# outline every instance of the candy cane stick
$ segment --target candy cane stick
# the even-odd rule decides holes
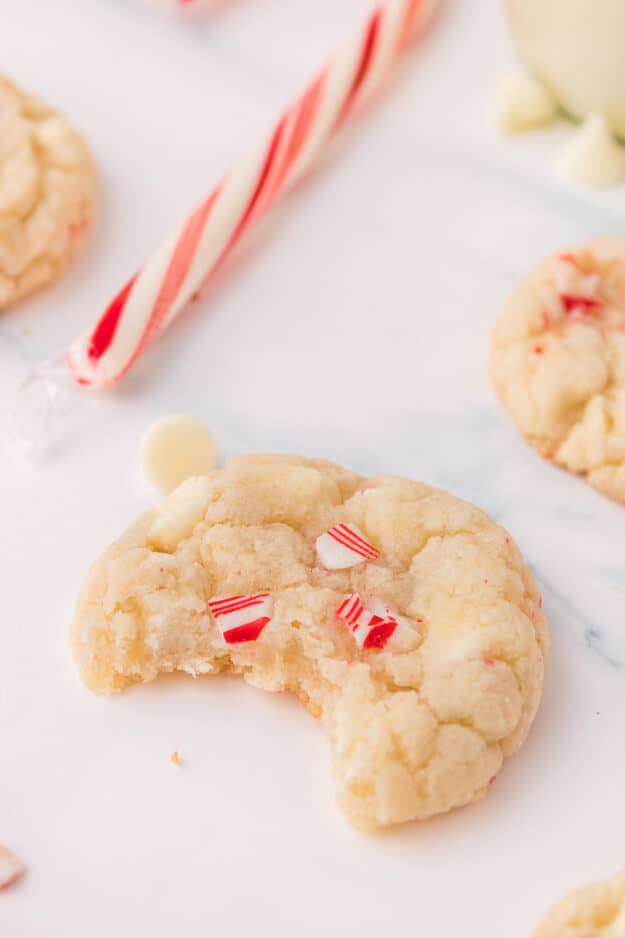
[[[391,0],[377,5],[354,40],[322,70],[300,97],[282,116],[267,140],[229,172],[186,221],[125,285],[92,327],[84,332],[71,346],[67,355],[70,368],[78,383],[100,388],[112,386],[129,371],[152,341],[173,322],[200,287],[220,269],[250,227],[289,189],[302,177],[325,146],[358,107],[373,96],[412,37],[424,28],[439,0]]]

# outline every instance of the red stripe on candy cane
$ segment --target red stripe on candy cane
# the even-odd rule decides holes
[[[355,39],[336,55],[279,120],[267,142],[250,154],[249,158],[238,163],[226,178],[226,192],[217,189],[178,233],[154,254],[116,297],[92,328],[79,336],[68,350],[68,363],[77,381],[102,388],[112,386],[128,372],[152,341],[170,325],[184,309],[193,291],[188,279],[193,276],[193,287],[205,284],[218,271],[242,236],[309,167],[325,148],[334,133],[363,101],[372,97],[390,72],[394,59],[421,26],[426,24],[438,0],[390,0],[378,2]],[[118,328],[125,317],[127,329]],[[215,201],[212,212],[208,202]]]
[[[405,10],[401,29],[397,43],[397,49],[400,53],[410,40],[415,26],[415,21],[420,13],[423,2],[423,0],[409,0]]]
[[[302,99],[291,111],[291,115],[295,114],[287,151],[271,195],[271,201],[275,199],[281,190],[289,171],[293,166],[300,154],[303,145],[307,139],[308,131],[318,112],[327,79],[327,68],[309,86]]]
[[[124,375],[158,334],[165,319],[183,284],[193,260],[208,218],[222,190],[224,181],[223,179],[211,194],[187,221],[177,243],[158,295],[154,303],[151,315],[132,355],[129,359],[119,377]]]
[[[256,640],[271,618],[265,616],[235,628],[225,631],[223,635],[225,642],[229,644],[237,644]]]
[[[266,592],[249,595],[240,595],[210,600],[207,605],[225,642],[231,644],[253,641],[257,639],[264,627],[271,621],[272,607],[271,593]]]
[[[420,637],[416,622],[394,612],[380,598],[370,597],[368,601],[369,609],[365,606],[358,593],[354,593],[346,597],[334,614],[349,627],[358,646],[363,649],[384,649],[392,639],[391,651],[411,651],[419,643]]]
[[[100,318],[90,338],[87,353],[89,358],[93,363],[97,362],[110,346],[115,336],[127,299],[138,276],[138,272],[131,278],[108,306]]]
[[[359,617],[364,611],[364,607],[358,593],[353,593],[345,599],[336,612],[336,616],[342,619],[350,625],[356,625]]]
[[[210,609],[213,615],[217,618],[229,615],[233,613],[256,607],[257,606],[262,604],[263,600],[257,600],[253,601],[243,601],[222,607],[218,609],[209,606]]]
[[[335,129],[339,127],[347,118],[352,109],[360,89],[368,72],[379,34],[380,26],[384,11],[384,7],[380,6],[371,14],[365,33],[357,69],[336,121]]]
[[[345,525],[340,525],[327,532],[329,536],[339,543],[363,557],[370,559],[374,559],[378,557],[379,553],[373,546],[363,539],[358,536],[354,531]]]
[[[563,305],[565,312],[569,313],[577,309],[588,311],[600,308],[603,304],[598,300],[582,296],[577,296],[573,295],[561,294],[560,299]]]
[[[144,345],[154,338],[177,296],[186,278],[207,221],[223,188],[224,180],[222,180],[211,194],[188,220],[183,229],[153,308],[152,316],[142,340]]]
[[[315,544],[317,555],[321,566],[328,570],[345,569],[366,561],[375,560],[380,554],[352,525],[339,524],[326,531],[316,539]]]
[[[211,609],[220,610],[223,608],[227,608],[233,605],[238,605],[242,603],[247,604],[258,602],[268,597],[269,593],[262,593],[264,594],[242,595],[238,595],[218,600],[211,600],[209,603]]]
[[[236,596],[221,600],[209,601],[208,605],[212,613],[216,616],[223,615],[230,612],[260,604],[270,597],[270,593],[262,593],[251,596]]]
[[[386,620],[382,620],[378,623],[373,623],[363,643],[363,648],[367,649],[372,648],[383,649],[397,628],[398,624],[394,618],[390,618]]]
[[[216,264],[215,267],[220,266],[226,258],[255,216],[257,207],[275,161],[279,145],[287,123],[287,114],[279,122],[275,130],[269,145],[266,156],[256,187],[240,220]]]
[[[337,528],[340,532],[349,539],[360,545],[363,549],[367,551],[372,555],[377,557],[379,553],[371,544],[354,529],[343,523],[342,523],[337,526]]]
[[[369,554],[348,540],[344,538],[336,532],[328,532],[330,537],[342,546],[364,558],[368,558]]]

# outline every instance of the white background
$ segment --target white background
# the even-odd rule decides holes
[[[515,141],[498,139],[492,124],[493,86],[510,55],[496,0],[449,0],[436,28],[409,60],[381,104],[347,134],[320,172],[279,211],[210,294],[152,350],[71,445],[32,467],[3,456],[0,471],[0,838],[29,864],[22,885],[0,896],[1,938],[163,938],[422,935],[433,938],[525,938],[554,899],[576,883],[609,874],[625,863],[623,836],[625,666],[624,509],[543,462],[522,442],[488,386],[488,330],[511,285],[543,253],[596,234],[623,231],[624,191],[590,194],[565,188],[550,177],[547,158],[569,131],[565,125]],[[79,685],[66,636],[74,599],[88,563],[154,498],[135,465],[138,436],[153,418],[176,410],[198,414],[213,428],[222,456],[251,451],[291,451],[334,458],[367,473],[383,469],[425,479],[473,500],[513,531],[542,585],[554,642],[544,702],[531,737],[483,802],[447,816],[377,837],[351,831],[334,805],[325,742],[316,723],[288,698],[264,695],[233,680],[172,678],[104,700]],[[2,317],[0,324],[0,401],[7,401],[29,365],[58,350],[98,313],[151,247],[205,194],[232,158],[270,122],[368,5],[364,0],[228,0],[203,20],[174,16],[128,0],[0,0],[2,70],[70,115],[93,145],[102,184],[97,226],[83,257],[57,286]],[[185,764],[177,770],[168,760],[178,748]]]

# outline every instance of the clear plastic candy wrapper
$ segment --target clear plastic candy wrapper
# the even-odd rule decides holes
[[[65,443],[84,425],[92,411],[97,395],[79,386],[68,370],[64,355],[59,355],[31,367],[14,394],[0,414],[0,422],[6,443],[13,454],[19,456],[39,457]]]

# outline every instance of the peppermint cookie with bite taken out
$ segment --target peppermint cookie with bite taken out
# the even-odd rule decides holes
[[[91,225],[96,189],[94,168],[89,151],[83,139],[61,115],[51,110],[39,100],[24,93],[9,81],[0,77],[0,310],[57,279],[81,246]]]
[[[518,285],[498,319],[493,332],[491,364],[495,389],[524,436],[542,455],[570,471],[584,475],[593,486],[615,499],[625,503],[625,237],[599,238],[582,247],[561,252],[544,260]]]
[[[618,874],[607,881],[592,883],[574,891],[553,908],[531,938],[625,938],[625,869]]]
[[[73,650],[86,686],[106,693],[177,670],[197,674],[237,673],[256,688],[292,691],[324,726],[330,741],[338,799],[353,824],[369,829],[427,817],[473,801],[485,794],[504,762],[525,741],[542,693],[548,630],[536,584],[508,534],[476,508],[426,484],[384,475],[368,479],[326,461],[286,456],[251,456],[229,460],[224,468],[183,482],[158,508],[142,517],[93,565],[79,598],[72,630]]]

